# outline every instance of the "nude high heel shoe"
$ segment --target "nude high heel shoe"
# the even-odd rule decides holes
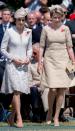
[[[46,121],[47,126],[48,125],[52,124],[51,123],[50,119],[49,121]]]

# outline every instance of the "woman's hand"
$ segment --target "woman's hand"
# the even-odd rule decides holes
[[[23,61],[23,65],[24,64],[28,65],[30,62],[29,58],[27,58]]]
[[[29,58],[24,59],[26,60],[17,59],[13,59],[14,64],[19,65],[17,66],[25,64],[29,64],[30,61]]]
[[[13,61],[15,65],[22,65],[23,64],[22,60],[18,59],[14,59],[11,61]]]

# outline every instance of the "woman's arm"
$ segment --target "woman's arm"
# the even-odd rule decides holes
[[[7,50],[8,50],[9,42],[10,38],[8,30],[7,29],[2,40],[1,47],[1,52],[4,56],[6,58],[11,61],[14,59],[13,55],[10,54]]]
[[[44,49],[40,47],[39,56],[39,64],[41,64],[43,59],[43,53]]]
[[[31,59],[32,55],[32,32],[30,32],[29,31],[30,35],[27,48],[27,58],[30,59]]]
[[[75,34],[72,34],[72,38],[75,39]]]
[[[30,60],[32,56],[32,33],[30,33],[29,41],[27,42],[29,42],[27,47],[27,51],[25,52],[27,52],[27,56],[24,62],[26,63],[24,64],[29,64],[30,62]]]
[[[73,63],[75,63],[75,57],[73,49],[72,39],[70,31],[68,27],[66,27],[66,45],[69,56]]]
[[[72,47],[67,47],[67,49],[69,56],[73,63],[75,63],[75,59],[74,52]]]
[[[43,48],[40,48],[39,57],[38,65],[37,70],[39,74],[41,74],[43,67]]]
[[[41,35],[40,42],[40,47],[39,56],[38,69],[37,69],[39,74],[40,72],[41,74],[41,71],[43,67],[43,54],[46,42],[47,42],[47,36],[46,38],[47,33],[46,32],[46,28],[43,28]],[[45,48],[45,50],[46,50],[46,49]]]

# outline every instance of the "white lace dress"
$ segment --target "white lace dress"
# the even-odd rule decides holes
[[[28,65],[16,66],[12,61],[13,58],[22,59],[20,60],[25,60],[26,57],[31,58],[32,54],[32,33],[30,29],[25,28],[22,34],[19,34],[16,28],[17,27],[12,27],[14,28],[7,29],[7,31],[5,33],[4,37],[2,41],[1,47],[1,51],[7,59],[6,66],[5,70],[2,84],[1,91],[2,92],[7,94],[8,93],[13,93],[15,91],[19,91],[23,93],[27,93],[26,94],[30,93],[30,90],[28,82]]]

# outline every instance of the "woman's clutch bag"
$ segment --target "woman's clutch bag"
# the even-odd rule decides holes
[[[69,73],[74,73],[75,71],[75,66],[72,62],[71,60],[70,60],[67,65],[66,67],[66,71]]]

